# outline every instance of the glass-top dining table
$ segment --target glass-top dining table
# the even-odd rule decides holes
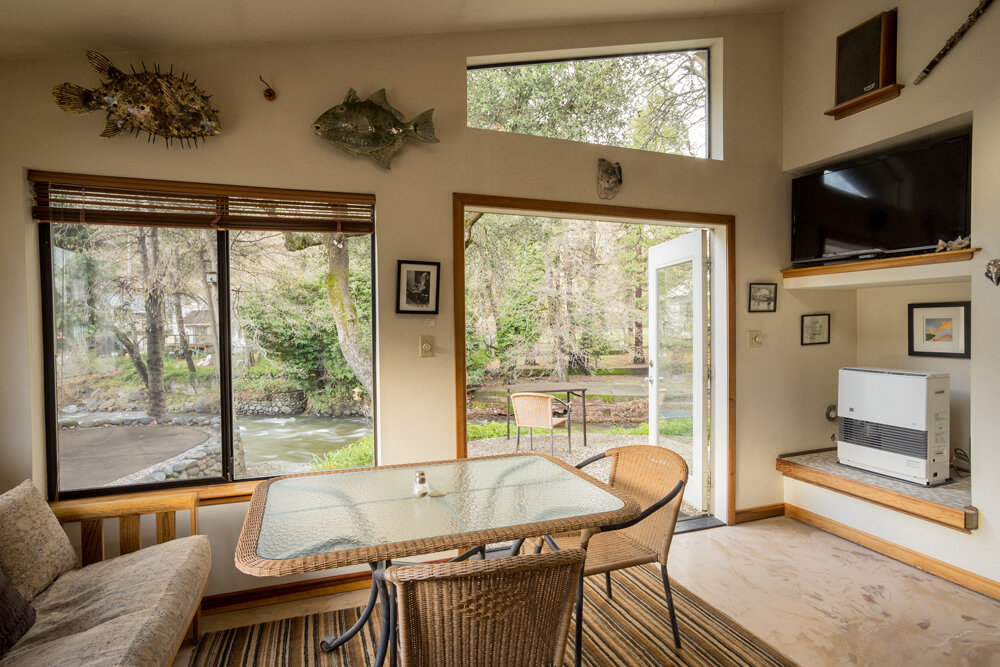
[[[637,503],[607,485],[557,459],[540,454],[516,454],[510,455],[285,476],[268,480],[255,488],[237,546],[235,561],[238,570],[255,576],[279,576],[367,563],[374,571],[368,605],[357,624],[341,637],[326,637],[320,644],[326,652],[343,644],[366,624],[379,597],[389,603],[392,594],[381,576],[394,559],[479,547],[491,543],[513,541],[512,554],[520,550],[523,540],[550,534],[598,527],[634,519],[640,512]],[[376,664],[383,663],[391,634],[390,604],[381,604],[382,630]],[[417,471],[423,472],[431,493],[417,498],[412,490]]]

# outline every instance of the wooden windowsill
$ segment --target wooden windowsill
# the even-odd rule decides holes
[[[979,525],[978,509],[970,505],[962,508],[941,504],[886,488],[797,463],[787,459],[807,452],[801,452],[779,456],[776,461],[776,469],[787,477],[859,499],[968,534]]]
[[[168,488],[157,490],[80,498],[49,503],[53,506],[81,506],[108,501],[124,503],[141,499],[155,499],[159,497],[173,496],[198,492],[198,506],[205,506],[244,502],[248,502],[255,488],[264,480],[258,479],[226,483],[209,484]]]

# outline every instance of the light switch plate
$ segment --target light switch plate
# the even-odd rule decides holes
[[[419,338],[419,357],[434,357],[433,348],[434,337],[422,335]]]
[[[749,348],[758,348],[762,347],[763,343],[763,339],[761,331],[757,330],[747,330],[747,344]]]

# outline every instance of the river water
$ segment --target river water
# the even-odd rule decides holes
[[[255,416],[238,416],[237,421],[247,463],[282,461],[309,463],[313,460],[312,455],[322,456],[326,453],[340,448],[372,432],[365,418],[333,418],[299,415],[277,417]]]

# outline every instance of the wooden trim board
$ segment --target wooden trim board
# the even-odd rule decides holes
[[[772,504],[737,510],[735,514],[735,523],[738,524],[775,517],[784,516],[785,512],[785,503]]]
[[[967,249],[880,259],[867,260],[830,265],[785,269],[781,271],[783,278],[789,278],[844,273],[880,269],[965,261],[971,260],[976,252],[982,248],[967,248]]]
[[[785,515],[912,566],[994,599],[1000,600],[1000,582],[995,581],[893,543],[793,505],[785,503]]]
[[[466,207],[495,211],[526,212],[602,220],[666,222],[674,222],[699,226],[718,226],[724,228],[727,256],[726,260],[727,272],[726,281],[728,292],[727,353],[728,414],[727,491],[726,521],[730,526],[737,522],[735,505],[736,489],[736,328],[736,272],[735,215],[716,214],[595,204],[462,193],[453,193],[453,283],[455,374],[454,402],[455,406],[456,458],[467,458],[466,421],[465,343],[465,233],[464,218]]]
[[[355,572],[321,578],[317,578],[265,587],[237,591],[204,597],[201,603],[201,611],[203,615],[211,615],[310,598],[341,593],[369,588],[371,584],[371,572]]]
[[[978,528],[978,510],[963,509],[950,507],[882,488],[782,459],[778,457],[775,468],[787,477],[869,502],[953,529],[969,534],[973,528]]]

